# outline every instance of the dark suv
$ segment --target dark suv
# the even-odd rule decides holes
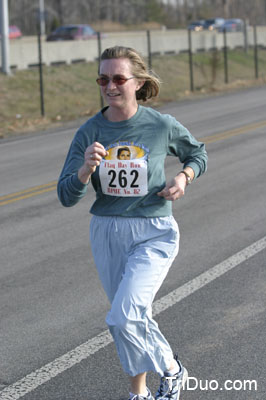
[[[224,24],[225,20],[222,18],[215,18],[213,19],[209,19],[205,20],[204,27],[204,29],[211,31],[218,30]]]
[[[96,33],[89,25],[66,25],[64,26],[58,27],[58,28],[49,35],[48,35],[46,40],[49,41],[72,40],[84,40],[94,38],[98,35]]]

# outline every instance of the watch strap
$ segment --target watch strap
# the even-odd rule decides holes
[[[186,184],[188,185],[192,183],[192,180],[189,174],[184,170],[180,171],[180,173],[183,173],[186,177]]]

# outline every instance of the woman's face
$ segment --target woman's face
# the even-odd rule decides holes
[[[130,109],[131,107],[136,108],[137,104],[136,97],[136,91],[143,85],[135,78],[126,81],[125,84],[121,85],[116,84],[110,79],[106,86],[101,86],[101,92],[107,104],[109,105],[110,109],[115,108],[117,112],[117,110]],[[128,58],[120,58],[116,59],[102,60],[100,66],[100,71],[99,75],[111,78],[115,75],[121,76],[125,78],[130,78],[133,76],[131,70],[131,64]]]

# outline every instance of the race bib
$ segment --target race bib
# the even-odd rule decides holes
[[[146,195],[148,193],[147,172],[147,161],[143,159],[135,159],[133,160],[102,160],[99,171],[99,175],[103,193],[111,196],[132,197],[138,197]]]

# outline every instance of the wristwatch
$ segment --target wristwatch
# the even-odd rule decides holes
[[[180,173],[183,173],[186,177],[186,184],[188,185],[192,183],[192,180],[189,174],[184,170],[180,171]]]

